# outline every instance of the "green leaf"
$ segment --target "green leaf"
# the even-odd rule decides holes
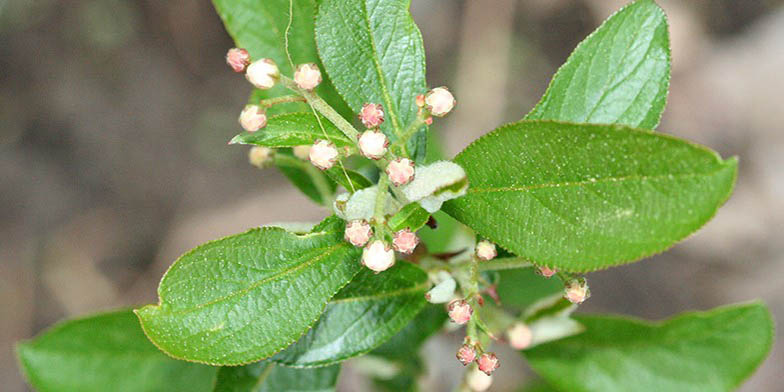
[[[309,369],[300,369],[284,367],[265,361],[237,367],[222,367],[219,371],[213,392],[335,392],[340,366],[333,366]]]
[[[430,217],[430,213],[425,210],[417,203],[409,203],[389,219],[388,224],[389,228],[393,231],[398,231],[407,228],[415,232],[424,226],[428,221]]]
[[[330,179],[344,187],[348,191],[354,192],[355,191],[370,187],[374,184],[363,175],[353,170],[343,168],[337,165],[323,172],[328,175]]]
[[[622,9],[606,21],[580,44],[554,76],[542,99],[525,118],[531,120],[538,119],[598,123],[615,123],[650,129],[654,129],[658,124],[666,103],[670,74],[670,52],[667,20],[663,10],[651,0],[639,0]]]
[[[270,117],[266,126],[257,132],[244,132],[231,139],[230,144],[249,144],[270,147],[293,147],[303,145],[311,145],[318,139],[332,141],[337,147],[354,146],[354,142],[350,140],[336,127],[324,117],[319,115],[321,122],[311,113],[289,113]],[[324,128],[322,131],[321,124]]]
[[[217,365],[236,365],[249,363],[271,356],[295,341],[318,319],[329,299],[351,280],[360,269],[359,250],[343,240],[343,221],[331,216],[310,234],[296,235],[274,227],[257,229],[204,244],[180,257],[165,274],[158,290],[159,304],[146,306],[136,311],[147,335],[158,347],[175,358]]]
[[[234,40],[237,46],[247,49],[253,59],[270,58],[276,62],[283,74],[292,76],[293,72],[286,55],[285,44],[285,34],[288,26],[290,4],[293,11],[292,23],[289,33],[289,51],[294,64],[311,63],[320,64],[314,38],[314,17],[317,4],[316,0],[213,0],[213,3],[227,30]],[[345,117],[353,115],[351,111],[337,93],[328,77],[324,74],[324,81],[316,88],[317,93],[341,113]],[[279,82],[275,87],[269,90],[255,90],[251,98],[254,103],[261,99],[290,94]],[[269,110],[270,114],[310,110],[305,103],[291,103],[293,104],[276,105]]]
[[[498,294],[501,299],[504,306],[520,309],[524,309],[536,302],[538,299],[552,295],[563,291],[563,283],[556,275],[548,279],[536,273],[534,269],[531,268],[500,271],[501,277],[496,289]]]
[[[367,269],[363,269],[354,280],[333,298],[323,315],[308,333],[297,342],[275,356],[273,360],[288,366],[303,367],[322,366],[342,361],[365,353],[382,344],[398,332],[412,320],[425,304],[424,293],[428,286],[426,273],[418,267],[409,263],[399,262],[395,267],[379,275]]]
[[[149,391],[180,391],[187,392],[210,391],[217,369],[208,366],[178,361],[168,357],[149,342],[142,331],[136,318],[130,310],[121,310],[63,322],[51,328],[32,340],[20,343],[17,350],[22,368],[32,386],[40,392],[54,391],[58,392]]]
[[[519,256],[538,264],[573,272],[586,272],[635,261],[665,250],[695,231],[708,221],[730,194],[736,177],[737,163],[735,159],[723,160],[712,150],[667,135],[615,125],[574,124],[545,121],[524,121],[504,126],[478,139],[454,159],[467,173],[470,185],[467,195],[444,204],[444,210],[482,235]]]
[[[447,318],[447,314],[443,305],[434,305],[428,304],[414,319],[414,320],[384,344],[371,352],[372,355],[378,356],[393,360],[406,361],[416,355],[422,345],[428,338],[442,329]]]
[[[327,174],[314,166],[309,162],[300,159],[293,155],[291,151],[279,149],[275,153],[275,157],[274,164],[296,187],[317,204],[324,205],[332,199],[336,189],[336,185]]]
[[[733,390],[754,371],[770,350],[773,337],[773,323],[770,313],[763,304],[754,303],[718,308],[710,311],[686,313],[665,322],[647,322],[629,318],[600,316],[583,316],[576,319],[588,328],[584,333],[573,337],[545,344],[524,352],[531,366],[549,383],[560,390],[580,392],[599,391],[603,392],[624,391],[695,391],[704,392]]]
[[[418,109],[414,97],[426,91],[425,72],[425,53],[421,35],[409,12],[410,0],[322,0],[316,20],[315,33],[320,55],[326,70],[340,93],[354,112],[358,112],[365,103],[378,103],[383,105],[387,119],[381,126],[381,130],[394,141],[416,117]],[[420,134],[412,137],[412,154],[420,162],[424,157],[426,139],[423,134],[426,127],[422,127]]]

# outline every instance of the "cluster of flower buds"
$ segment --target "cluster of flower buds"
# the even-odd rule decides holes
[[[470,320],[473,313],[473,310],[469,303],[463,299],[455,299],[449,303],[447,307],[448,315],[453,323],[461,325],[466,324]]]
[[[575,304],[580,304],[590,297],[590,291],[586,281],[583,277],[578,279],[573,279],[565,284],[564,293],[564,297],[571,302]]]
[[[477,243],[475,250],[476,255],[480,260],[487,261],[494,259],[497,255],[496,246],[492,243],[486,240],[482,240]]]

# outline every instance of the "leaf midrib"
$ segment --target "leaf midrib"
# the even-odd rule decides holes
[[[357,302],[368,302],[392,297],[401,296],[418,291],[423,291],[428,287],[428,282],[425,281],[416,285],[396,290],[385,292],[379,294],[335,299],[331,300],[328,304],[335,304]]]
[[[373,62],[375,70],[379,78],[379,83],[381,88],[382,98],[384,99],[387,110],[396,135],[400,133],[400,126],[396,111],[391,98],[387,85],[387,81],[380,64],[373,30],[371,24],[369,12],[367,8],[367,1],[362,1],[363,14],[363,18],[366,24],[369,40],[371,45],[372,53],[371,58]]]

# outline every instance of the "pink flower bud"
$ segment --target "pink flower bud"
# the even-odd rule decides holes
[[[362,264],[368,268],[378,273],[386,270],[394,265],[395,261],[394,253],[388,244],[381,240],[375,240],[371,242],[364,248],[361,260]]]
[[[334,144],[325,140],[316,140],[313,146],[311,146],[309,153],[309,159],[312,164],[322,170],[326,170],[332,167],[338,159],[338,151]]]
[[[525,324],[521,322],[517,322],[510,327],[506,332],[507,339],[509,342],[510,346],[517,350],[522,350],[528,348],[531,344],[533,339],[533,335],[531,329]]]
[[[274,151],[267,147],[258,146],[254,146],[249,150],[248,157],[250,164],[259,168],[263,168],[269,165],[272,161]]]
[[[311,147],[310,145],[300,145],[292,148],[292,151],[295,156],[300,159],[304,160],[308,160]]]
[[[459,348],[456,354],[457,359],[465,366],[473,362],[476,358],[476,352],[473,346],[468,344],[465,344]]]
[[[239,117],[239,121],[243,129],[249,132],[254,132],[266,126],[267,120],[266,112],[258,105],[246,105],[243,109]]]
[[[539,274],[546,278],[550,278],[551,277],[557,273],[557,269],[551,269],[545,266],[543,266],[538,269]]]
[[[419,238],[410,229],[406,228],[395,233],[393,240],[393,246],[396,251],[402,253],[407,254],[411,254],[419,243]]]
[[[322,81],[321,73],[317,65],[313,63],[300,64],[295,71],[293,79],[299,88],[310,91],[316,88]]]
[[[471,391],[478,392],[483,392],[489,389],[493,381],[492,376],[487,375],[483,373],[477,369],[469,370],[466,376],[466,383]]]
[[[451,320],[457,324],[463,325],[467,323],[470,319],[472,315],[473,310],[469,304],[465,300],[457,299],[450,302],[447,307],[448,314]]]
[[[488,376],[492,374],[499,366],[499,361],[497,357],[494,353],[490,352],[486,352],[481,355],[477,361],[478,365],[480,371],[484,372]]]
[[[364,246],[369,240],[373,233],[370,224],[364,220],[353,220],[346,225],[344,238],[349,242],[358,247]]]
[[[244,72],[247,67],[251,62],[250,56],[247,50],[240,48],[232,48],[227,52],[226,59],[226,63],[231,67],[233,71],[239,73]]]
[[[382,105],[376,104],[366,103],[360,111],[358,116],[362,123],[366,128],[375,128],[381,125],[384,121],[384,113]]]
[[[442,117],[449,113],[454,108],[456,101],[454,97],[446,87],[439,87],[433,89],[426,94],[425,99],[425,107],[431,114],[438,117]]]
[[[257,88],[262,89],[269,89],[274,86],[279,76],[279,70],[275,62],[270,59],[261,59],[251,63],[247,68],[246,73],[246,79]]]
[[[386,152],[389,142],[386,136],[382,132],[378,131],[368,130],[361,134],[358,141],[360,153],[364,156],[368,158],[377,160],[383,157]]]
[[[428,116],[424,121],[425,124],[429,126],[430,124],[431,126],[433,122],[433,118],[432,116]]]
[[[483,240],[476,244],[476,249],[475,249],[477,257],[481,260],[488,261],[494,259],[497,255],[496,248],[494,244],[485,240]]]
[[[416,96],[416,106],[420,108],[423,108],[425,105],[425,95],[423,94],[421,94]]]
[[[415,172],[415,165],[412,160],[405,158],[397,158],[389,163],[386,168],[385,171],[394,186],[401,186],[409,183],[414,178]]]
[[[579,304],[583,303],[586,299],[590,297],[590,291],[587,283],[583,277],[579,279],[573,279],[565,284],[565,292],[564,297],[571,302],[575,304]]]

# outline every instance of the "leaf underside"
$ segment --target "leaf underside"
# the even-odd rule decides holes
[[[279,366],[273,363],[265,361],[237,367],[222,367],[218,373],[217,378],[213,392],[334,392],[341,366],[336,366],[308,369],[298,369]]]

